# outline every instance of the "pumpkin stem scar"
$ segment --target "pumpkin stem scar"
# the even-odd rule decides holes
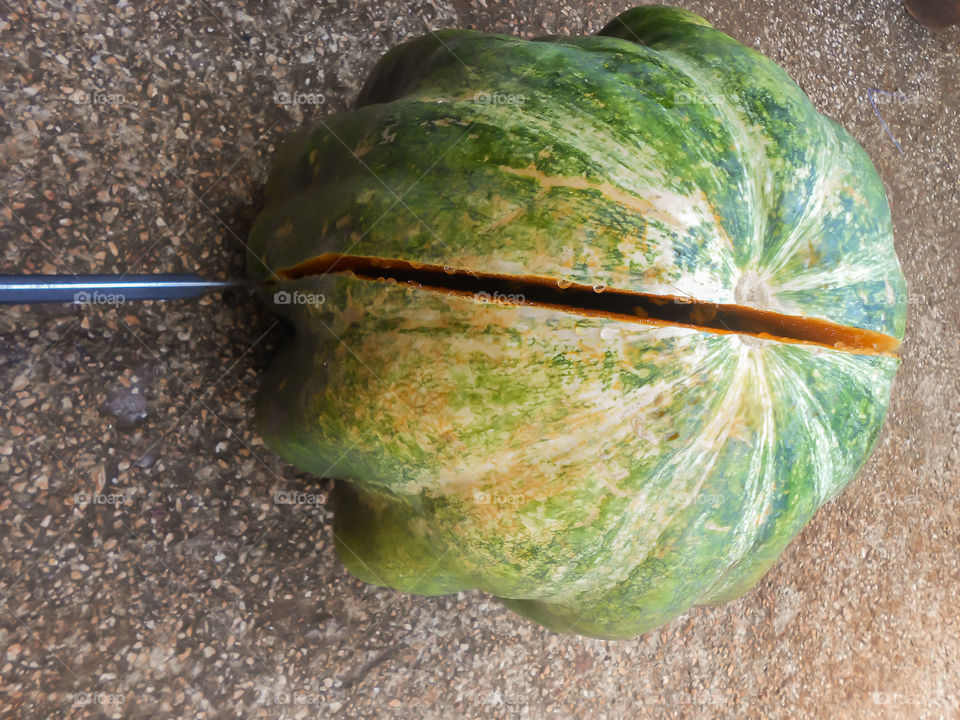
[[[687,327],[716,334],[740,334],[777,342],[814,345],[857,354],[893,356],[900,340],[882,333],[838,324],[822,319],[784,314],[736,304],[712,303],[680,296],[651,294],[610,288],[603,288],[533,275],[501,275],[396,259],[326,253],[274,272],[276,280],[291,281],[306,277],[333,274],[349,275],[362,280],[394,282],[421,290],[470,298],[478,302],[543,307],[585,316],[600,317],[646,325]]]

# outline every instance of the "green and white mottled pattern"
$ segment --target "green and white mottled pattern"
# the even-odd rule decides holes
[[[722,602],[751,588],[820,505],[845,486],[864,462],[882,425],[897,359],[581,316],[548,309],[502,305],[340,276],[324,276],[277,285],[325,295],[325,304],[276,306],[298,325],[297,339],[272,364],[257,402],[260,430],[270,448],[311,473],[336,477],[336,539],[340,557],[354,575],[373,583],[431,595],[480,587],[519,612],[559,631],[607,637],[635,636],[696,604]],[[884,191],[866,154],[838,125],[821,116],[782,70],[685,11],[647,6],[627,12],[597,36],[530,41],[466,31],[441,32],[400,46],[384,56],[361,95],[361,107],[296,136],[279,153],[251,239],[250,275],[256,279],[325,252],[393,258],[489,272],[533,275],[630,290],[744,304],[903,336],[906,301]]]

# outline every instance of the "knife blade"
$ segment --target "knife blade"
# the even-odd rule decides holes
[[[222,291],[226,289],[252,287],[250,282],[238,280],[217,280],[207,279],[195,274],[60,274],[0,275],[0,304],[68,303],[81,304],[117,304],[134,300],[176,300],[194,298],[210,292]]]

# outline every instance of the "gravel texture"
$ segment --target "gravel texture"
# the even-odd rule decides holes
[[[2,717],[533,718],[960,718],[960,664],[958,455],[960,451],[960,27],[936,36],[915,23],[894,0],[711,2],[691,0],[682,3],[786,67],[822,111],[844,123],[874,159],[889,191],[900,257],[911,288],[908,333],[887,427],[871,460],[847,491],[821,511],[755,591],[724,607],[695,610],[634,641],[608,642],[553,634],[518,618],[481,593],[422,599],[364,585],[347,576],[332,553],[327,482],[298,472],[265,449],[251,424],[252,400],[263,368],[289,331],[242,290],[194,302],[2,308],[0,316],[0,711]],[[0,273],[193,271],[226,278],[242,273],[244,241],[275,146],[298,124],[350,105],[373,62],[391,45],[429,29],[463,27],[528,35],[593,32],[628,5],[622,2],[456,0],[284,3],[66,3],[0,4]]]

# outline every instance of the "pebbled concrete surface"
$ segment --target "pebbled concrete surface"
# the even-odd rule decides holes
[[[839,120],[864,144],[886,182],[896,226],[897,247],[911,288],[909,332],[887,427],[869,464],[843,495],[823,509],[754,592],[726,607],[695,610],[637,640],[613,643],[555,635],[517,618],[478,592],[430,600],[369,587],[347,577],[331,551],[326,481],[302,475],[266,451],[251,426],[251,404],[259,375],[286,331],[242,291],[188,303],[2,308],[0,327],[0,717],[637,718],[952,718],[960,716],[958,437],[960,433],[960,197],[960,28],[935,36],[914,23],[895,0],[731,3],[684,0],[682,4],[786,67],[823,112]],[[392,44],[432,28],[467,27],[529,35],[594,32],[629,3],[515,0],[273,3],[69,3],[37,1],[28,5],[0,3],[0,272],[197,271],[212,276],[237,276],[242,268],[242,247],[274,146],[299,122],[349,106],[372,63]],[[869,101],[868,88],[904,94],[904,100],[871,91],[898,147],[884,130]],[[298,504],[275,503],[276,493],[301,493]]]

